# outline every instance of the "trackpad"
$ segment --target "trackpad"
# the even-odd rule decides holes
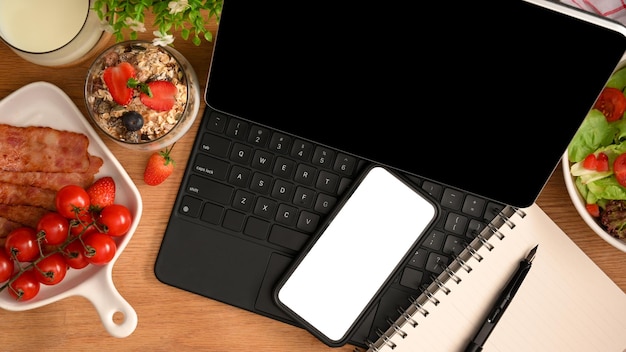
[[[275,253],[273,253],[270,258],[262,284],[259,291],[257,299],[255,303],[255,308],[266,313],[279,317],[294,324],[296,323],[291,318],[275,304],[272,296],[274,287],[280,278],[282,276],[293,260],[292,258]]]

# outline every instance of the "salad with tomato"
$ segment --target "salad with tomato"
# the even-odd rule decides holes
[[[579,192],[585,200],[587,209],[592,216],[596,217],[603,227],[612,235],[619,238],[626,238],[626,96],[624,92],[626,88],[626,67],[615,72],[611,77],[592,108],[587,115],[568,147],[568,158],[572,163],[570,167],[571,174],[575,177],[575,184]]]

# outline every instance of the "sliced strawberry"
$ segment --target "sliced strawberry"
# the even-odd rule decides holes
[[[128,82],[130,78],[135,78],[136,72],[134,67],[129,62],[122,62],[117,65],[108,67],[103,71],[103,78],[111,95],[115,102],[121,105],[127,105],[132,100],[133,92],[133,88],[128,87]]]
[[[152,109],[158,111],[167,111],[171,109],[176,102],[177,87],[172,83],[168,81],[154,81],[147,84],[150,90],[151,96],[143,92],[140,94],[140,99],[143,104]]]

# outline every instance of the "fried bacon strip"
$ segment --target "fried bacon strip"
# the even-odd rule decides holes
[[[0,204],[11,205],[29,205],[41,207],[50,210],[55,210],[54,199],[57,191],[37,187],[18,185],[4,182],[0,182]]]
[[[67,184],[76,184],[86,188],[93,183],[95,176],[103,165],[103,159],[88,153],[89,139],[84,134],[44,127],[17,127],[0,123],[0,246],[4,244],[5,238],[9,232],[18,227],[24,226],[36,228],[38,220],[46,213],[55,210],[54,199],[57,191]]]
[[[41,207],[36,206],[24,205],[10,205],[0,204],[0,218],[4,218],[13,222],[18,223],[25,226],[36,228],[38,221],[42,216],[51,211]]]
[[[58,130],[48,127],[31,126],[27,127],[18,127],[0,123],[0,170],[19,172],[86,172],[90,164],[88,151],[89,139],[85,134]]]
[[[0,170],[0,182],[4,182],[21,185],[26,185],[54,190],[58,190],[62,187],[69,184],[75,184],[82,187],[86,187],[93,183],[95,175],[103,164],[102,158],[91,155],[89,157],[90,164],[86,172],[73,172],[69,173],[53,172],[22,172],[6,171]]]
[[[0,217],[0,246],[3,246],[7,235],[14,229],[23,226],[23,225],[17,222],[9,220],[9,219],[2,217]]]

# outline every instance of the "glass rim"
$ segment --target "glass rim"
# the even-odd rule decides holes
[[[85,27],[89,17],[89,13],[91,10],[91,4],[90,0],[87,0],[88,5],[85,14],[84,19],[82,24],[75,34],[63,45],[53,49],[44,51],[36,51],[26,50],[18,47],[7,40],[0,29],[0,40],[13,49],[23,53],[29,54],[40,55],[52,53],[59,51],[71,44],[81,33]]]

